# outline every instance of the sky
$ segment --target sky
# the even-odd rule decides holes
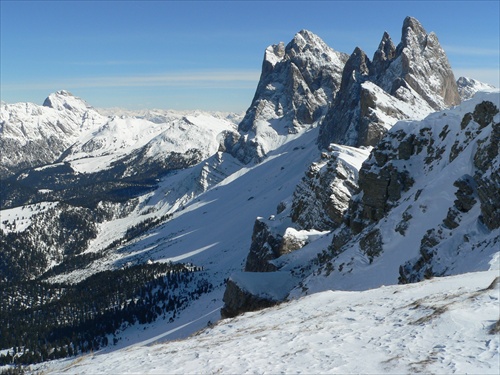
[[[255,92],[266,47],[281,41],[288,43],[299,30],[307,29],[319,36],[332,48],[349,54],[358,46],[371,57],[386,30],[396,44],[400,41],[402,22],[407,15],[417,18],[428,32],[434,31],[446,52],[456,77],[467,76],[500,87],[500,1],[212,1],[42,1],[0,0],[0,99],[6,103],[29,102],[41,104],[50,93],[64,89],[84,99],[96,108],[117,107],[132,109],[158,108],[162,109],[226,111],[243,112],[248,108]]]

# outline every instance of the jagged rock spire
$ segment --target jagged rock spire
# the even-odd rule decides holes
[[[446,55],[434,33],[428,34],[416,18],[408,17],[403,22],[401,41],[396,48],[389,35],[385,32],[371,62],[359,48],[355,50],[346,64],[343,74],[341,89],[337,95],[331,108],[322,123],[318,143],[321,148],[327,148],[330,143],[338,143],[354,146],[372,146],[376,144],[384,132],[399,119],[421,117],[435,110],[443,109],[461,103],[455,79]],[[412,109],[412,114],[401,110],[405,104]],[[377,101],[377,97],[385,97]]]
[[[239,126],[240,137],[233,136],[224,140],[223,149],[245,163],[262,158],[268,150],[264,149],[266,142],[260,142],[261,137],[270,137],[277,138],[283,135],[295,133],[316,123],[324,116],[340,87],[342,71],[348,55],[334,50],[326,45],[318,36],[307,30],[300,30],[286,46],[282,43],[269,46],[265,51],[260,80],[255,94],[251,104]]]
[[[384,32],[383,36],[378,48],[374,54],[372,66],[373,74],[376,76],[378,76],[386,70],[391,61],[395,58],[396,48],[392,40],[387,32]]]

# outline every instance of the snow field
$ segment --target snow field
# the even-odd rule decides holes
[[[127,374],[138,373],[147,374],[176,373],[181,374],[204,373],[389,373],[395,374],[423,372],[440,374],[459,373],[498,374],[500,336],[488,333],[498,319],[499,301],[498,269],[487,271],[430,280],[420,283],[402,286],[389,286],[361,292],[326,291],[312,295],[271,308],[225,320],[184,340],[146,346],[135,346],[102,355],[98,353],[73,360],[66,360],[40,365],[37,369],[45,373],[84,374],[115,373]]]

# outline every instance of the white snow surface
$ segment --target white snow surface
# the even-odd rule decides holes
[[[31,225],[32,221],[31,219],[33,215],[43,212],[58,205],[58,202],[39,202],[41,203],[27,205],[4,210],[0,210],[0,229],[6,233],[13,232],[22,232]]]
[[[229,374],[256,373],[262,374],[291,373],[321,374],[325,373],[350,374],[354,373],[401,374],[405,373],[462,374],[498,374],[500,339],[499,334],[491,334],[490,330],[499,318],[499,296],[498,269],[435,279],[403,286],[387,286],[361,292],[350,292],[329,290],[260,311],[221,321],[214,326],[206,328],[185,340],[152,344],[146,341],[117,351],[110,348],[81,357],[32,366],[30,371],[48,374],[210,374],[216,373]]]
[[[212,155],[217,151],[219,144],[218,135],[224,131],[236,130],[236,124],[226,119],[215,117],[207,113],[195,112],[188,115],[171,111],[165,113],[160,122],[159,117],[152,121],[148,119],[132,117],[112,117],[108,122],[92,133],[80,138],[71,148],[71,152],[63,161],[70,161],[73,169],[81,173],[89,173],[103,170],[109,168],[112,162],[122,158],[141,148],[146,147],[145,157],[153,159],[160,159],[173,152],[184,153],[191,149],[200,150],[205,157]]]

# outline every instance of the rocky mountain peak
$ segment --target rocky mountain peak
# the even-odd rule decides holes
[[[43,107],[48,107],[53,109],[61,111],[66,109],[71,111],[76,110],[85,111],[92,108],[89,104],[82,99],[73,95],[73,94],[68,91],[64,90],[60,90],[51,94],[47,97],[43,103]]]
[[[408,16],[404,20],[402,28],[402,34],[401,43],[403,47],[409,46],[415,43],[413,41],[417,41],[419,45],[424,45],[427,36],[427,32],[418,20],[412,17]]]
[[[382,39],[374,55],[373,60],[373,69],[376,75],[377,75],[386,70],[391,61],[395,58],[396,48],[392,40],[387,32],[384,32]]]
[[[454,76],[446,55],[434,33],[427,34],[425,30],[417,20],[409,16],[404,20],[401,41],[396,48],[387,32],[385,32],[371,62],[359,48],[355,49],[345,66],[342,81],[342,87],[328,113],[322,122],[319,143],[320,148],[327,149],[330,143],[338,143],[353,146],[374,146],[394,123],[402,119],[421,119],[431,112],[459,104],[460,98]],[[370,81],[370,85],[363,84]]]
[[[452,106],[457,105],[461,102],[453,72],[449,63],[445,52],[441,46],[435,33],[431,33],[427,34],[425,30],[417,20],[411,17],[407,17],[404,22],[401,42],[397,49],[397,57],[401,57],[401,66],[395,63],[395,69],[401,69],[400,77],[406,81],[434,110],[440,110]]]
[[[283,42],[269,46],[265,51],[260,80],[252,102],[238,128],[239,134],[232,134],[224,138],[221,148],[245,163],[259,160],[273,147],[279,144],[290,134],[295,134],[316,124],[325,114],[339,89],[344,65],[349,55],[334,50],[326,45],[318,36],[308,30],[300,30],[286,46]]]
[[[357,46],[347,61],[345,65],[343,73],[342,78],[341,90],[348,87],[351,81],[357,82],[361,82],[365,80],[366,76],[368,76],[370,72],[371,62],[366,53]]]
[[[385,60],[391,60],[395,57],[396,47],[393,42],[390,36],[387,32],[384,32],[382,39],[377,50],[375,53],[374,61],[376,58],[377,54],[380,54],[381,58]]]
[[[266,48],[263,64],[269,64],[273,69],[277,62],[281,61],[285,53],[285,46],[283,42],[278,43],[280,44],[275,44],[270,46]],[[263,68],[263,73],[265,70],[263,66]]]
[[[322,39],[313,33],[304,29],[295,34],[295,35],[291,42],[286,46],[286,53],[292,57],[298,53],[302,53],[305,51],[321,52],[321,50],[330,50],[330,47],[327,46]]]

